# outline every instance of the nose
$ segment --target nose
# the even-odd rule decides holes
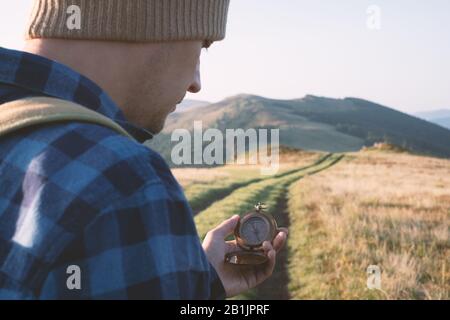
[[[190,85],[188,89],[189,92],[192,93],[197,93],[201,91],[201,85],[200,66],[200,62],[198,62],[196,68],[193,81]]]

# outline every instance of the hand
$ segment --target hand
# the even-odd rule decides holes
[[[255,287],[264,281],[272,275],[276,261],[276,253],[282,249],[286,241],[288,232],[287,228],[280,228],[278,233],[273,242],[273,246],[268,240],[263,243],[264,253],[268,256],[268,261],[261,265],[255,266],[233,265],[226,263],[224,258],[227,253],[235,251],[241,250],[237,245],[235,240],[231,241],[225,241],[225,238],[232,233],[239,220],[239,216],[236,215],[221,223],[220,225],[208,232],[203,242],[203,248],[209,261],[215,269],[225,289],[227,297],[232,297]]]

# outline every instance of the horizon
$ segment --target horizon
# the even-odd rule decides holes
[[[231,0],[226,41],[216,43],[202,53],[202,91],[197,94],[188,94],[186,99],[216,102],[243,92],[259,96],[285,100],[297,99],[308,94],[316,96],[333,98],[354,97],[374,102],[410,114],[450,108],[450,92],[447,87],[450,82],[450,42],[441,40],[448,38],[450,27],[450,2],[443,0],[433,0],[426,3],[411,3],[406,0],[388,1],[348,0],[337,3],[331,0],[314,1],[310,0],[288,1],[251,0],[237,1]],[[29,0],[18,0],[13,2],[0,2],[0,20],[7,33],[2,34],[0,46],[20,50],[25,26],[31,5]]]
[[[450,112],[450,108],[442,108],[418,111],[410,112],[397,109],[387,105],[384,105],[376,101],[369,100],[362,97],[347,96],[341,98],[325,96],[320,96],[311,94],[307,94],[302,97],[289,99],[279,99],[260,95],[256,94],[246,93],[237,93],[217,101],[209,101],[196,99],[195,96],[187,98],[182,102],[196,102],[201,103],[214,104],[219,103],[226,100],[240,96],[254,96],[260,98],[272,100],[285,101],[289,101],[300,100],[304,99],[308,97],[312,97],[330,99],[338,100],[349,99],[356,99],[363,100],[388,108],[413,116],[417,117],[422,114],[441,112],[446,111]],[[182,110],[177,110],[178,112]]]

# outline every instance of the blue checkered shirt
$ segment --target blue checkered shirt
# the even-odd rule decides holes
[[[78,122],[70,122],[27,128],[0,138],[0,299],[224,299],[224,289],[215,271],[206,258],[197,234],[192,213],[181,188],[164,160],[155,152],[139,143],[151,137],[145,131],[127,122],[122,112],[101,88],[80,74],[63,65],[36,55],[0,48],[0,113],[2,103],[33,96],[49,96],[74,102],[96,111],[114,120],[135,137],[137,142],[122,136],[108,128],[93,124]]]

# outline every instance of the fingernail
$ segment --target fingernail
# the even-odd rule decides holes
[[[269,258],[272,258],[270,259],[274,258],[276,253],[275,250],[271,250],[270,252],[269,250]]]

